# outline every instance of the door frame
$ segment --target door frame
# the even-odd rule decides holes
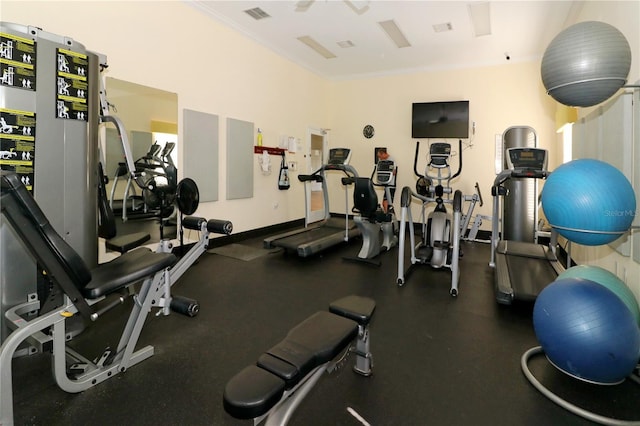
[[[305,183],[305,227],[312,223],[318,222],[326,219],[328,207],[325,200],[324,205],[322,209],[312,211],[311,207],[312,196],[312,192],[320,192],[321,199],[326,200],[326,194],[323,193],[323,185],[319,183]],[[313,169],[311,147],[312,149],[312,136],[318,136],[322,137],[322,142],[321,163],[324,164],[328,151],[328,137],[327,130],[310,126],[307,130],[307,134],[304,154],[306,165],[306,170],[309,175],[318,169]]]

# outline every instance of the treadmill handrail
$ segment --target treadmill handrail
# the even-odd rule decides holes
[[[322,166],[320,170],[323,171],[328,171],[326,170],[333,171],[342,171],[346,174],[353,177],[358,177],[358,173],[357,172],[353,166],[346,164],[327,164]]]
[[[495,254],[498,243],[500,240],[499,234],[500,212],[500,196],[505,194],[498,190],[507,180],[515,178],[545,179],[552,173],[546,170],[538,170],[522,168],[518,168],[516,169],[508,169],[501,171],[496,177],[492,189],[493,202],[492,215],[491,250],[490,267],[495,267]]]

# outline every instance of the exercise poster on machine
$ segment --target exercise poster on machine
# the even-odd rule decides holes
[[[4,86],[14,87],[34,91],[36,90],[36,42],[32,40],[17,36],[4,33],[0,33],[0,84]]]
[[[66,49],[58,48],[56,52],[57,67],[56,84],[57,88],[56,105],[56,117],[62,119],[72,119],[84,121],[88,121],[88,56],[80,53],[71,51]]]
[[[34,178],[34,172],[36,125],[36,113],[32,112],[0,108],[0,124],[1,128],[0,139],[0,169],[5,170],[12,171],[19,175],[22,182],[30,192],[33,192]]]

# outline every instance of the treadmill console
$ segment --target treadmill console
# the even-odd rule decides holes
[[[329,152],[329,158],[327,164],[330,165],[337,166],[344,165],[348,165],[350,160],[351,150],[347,148],[332,148]]]
[[[512,170],[512,177],[545,177],[547,173],[547,166],[548,156],[546,150],[537,148],[509,148],[507,151],[507,158],[508,168]]]

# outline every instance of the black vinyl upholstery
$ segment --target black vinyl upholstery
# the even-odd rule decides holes
[[[295,327],[288,333],[286,338],[263,354],[258,361],[258,365],[285,380],[289,389],[316,367],[333,359],[357,336],[357,324],[350,320],[324,311],[319,311]]]
[[[354,210],[360,213],[363,217],[375,220],[376,214],[378,207],[378,198],[373,184],[369,178],[356,177],[354,180],[355,185],[353,197],[354,199]]]
[[[99,161],[98,166],[98,209],[99,213],[98,220],[98,233],[100,237],[105,239],[105,246],[107,250],[116,251],[122,254],[135,248],[150,240],[150,234],[143,232],[139,232],[121,236],[117,236],[117,229],[115,216],[109,204],[106,192],[106,178],[104,174],[102,165]]]
[[[289,331],[284,339],[259,357],[257,365],[249,366],[238,373],[228,382],[224,390],[223,403],[225,410],[235,418],[244,419],[257,418],[267,413],[283,398],[284,392],[292,389],[317,368],[333,360],[350,345],[359,334],[359,326],[368,324],[375,309],[375,301],[369,298],[357,296],[347,296],[331,304],[331,312],[321,311],[317,312]]]
[[[371,318],[375,309],[375,302],[373,299],[356,295],[349,295],[330,304],[329,311],[338,315],[343,316],[357,322],[361,325],[367,325]]]
[[[224,392],[223,404],[226,411],[235,418],[242,419],[250,419],[258,417],[264,414],[282,398],[285,388],[285,383],[282,379],[255,365],[250,365],[237,374],[227,385]]]
[[[0,205],[3,214],[8,220],[31,254],[45,271],[50,279],[61,287],[85,318],[91,318],[92,311],[85,299],[99,297],[135,283],[174,264],[177,259],[173,254],[155,253],[148,249],[140,249],[132,251],[94,269],[90,270],[75,250],[60,236],[49,222],[42,210],[15,173],[1,171],[1,195]]]
[[[22,183],[16,174],[3,171],[2,176],[3,211],[5,202],[9,202],[3,195],[10,195],[18,204],[23,215],[34,228],[40,233],[42,240],[56,256],[63,267],[72,280],[73,284],[79,289],[83,288],[91,279],[91,273],[82,259],[62,238],[53,228],[44,213],[37,204],[35,200]]]

